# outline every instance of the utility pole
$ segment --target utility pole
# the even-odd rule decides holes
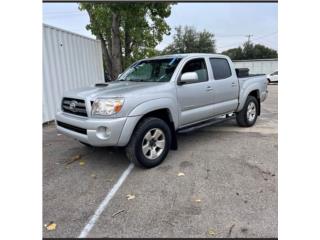
[[[248,38],[248,42],[250,42],[250,40],[253,35],[252,34],[246,35],[244,36]]]

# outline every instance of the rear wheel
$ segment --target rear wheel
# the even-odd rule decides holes
[[[254,125],[256,121],[258,113],[258,106],[259,108],[258,102],[256,98],[252,96],[248,96],[248,97],[245,104],[243,108],[240,112],[237,113],[236,118],[238,125],[244,127],[250,127]]]
[[[156,166],[160,164],[165,158],[168,154],[171,143],[172,138],[170,129],[168,125],[163,120],[158,118],[151,117],[142,120],[138,125],[135,130],[126,149],[126,154],[130,161],[137,165],[147,168],[151,168]]]

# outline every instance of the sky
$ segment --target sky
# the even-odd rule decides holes
[[[214,34],[216,40],[217,52],[221,52],[228,49],[237,47],[241,45],[248,39],[248,35],[251,35],[251,41],[256,44],[261,44],[276,50],[278,50],[278,8],[277,3],[179,3],[172,7],[171,15],[165,20],[172,29],[171,35],[165,36],[163,40],[156,48],[160,51],[172,42],[172,37],[175,32],[174,27],[187,25],[195,27],[199,31],[206,30]],[[78,10],[78,4],[74,3],[43,3],[43,23],[84,35],[95,38],[85,27],[89,22],[89,18],[86,12]]]

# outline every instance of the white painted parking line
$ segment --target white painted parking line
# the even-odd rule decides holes
[[[86,238],[89,233],[94,226],[96,222],[102,213],[106,208],[108,204],[120,187],[130,173],[134,167],[134,164],[131,163],[128,167],[122,174],[116,183],[108,193],[104,199],[96,210],[94,214],[84,228],[80,234],[78,238]]]

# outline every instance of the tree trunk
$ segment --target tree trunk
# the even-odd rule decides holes
[[[125,35],[124,38],[124,66],[123,66],[124,68],[128,67],[129,57],[130,59],[131,49],[130,44],[131,44],[129,28],[128,28],[127,24],[125,24],[124,35]]]
[[[105,64],[104,64],[106,68],[106,70],[109,76],[111,75],[112,71],[112,60],[110,54],[109,54],[107,46],[105,41],[102,35],[103,34],[99,34],[97,37],[101,42],[102,51],[103,55],[103,59]]]
[[[115,80],[122,71],[121,56],[121,49],[120,30],[120,20],[119,15],[116,14],[118,13],[113,13],[112,16],[112,62],[112,80]]]
[[[98,32],[96,36],[97,36],[97,39],[101,41],[102,52],[103,56],[104,65],[109,76],[113,75],[112,74],[112,61],[111,57],[110,50],[108,50],[108,47],[102,33],[100,32]],[[92,24],[96,22],[96,19],[95,19],[91,8],[88,8],[86,9],[90,19],[90,21]]]
[[[128,67],[128,64],[130,56],[131,51],[130,50],[130,44],[128,44],[127,39],[126,37],[125,42],[125,49],[124,64],[124,68]]]

